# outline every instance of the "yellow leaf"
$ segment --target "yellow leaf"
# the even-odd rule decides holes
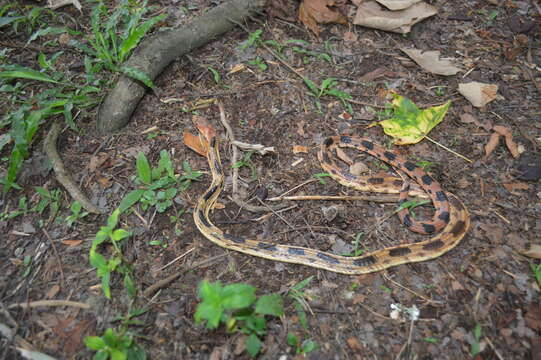
[[[393,113],[392,118],[370,125],[373,126],[378,124],[382,126],[386,134],[395,138],[394,143],[398,145],[414,144],[420,141],[438,124],[442,121],[448,110],[451,104],[451,100],[442,105],[432,107],[422,110],[417,107],[413,102],[397,94],[393,94],[394,99],[392,103],[392,109]]]

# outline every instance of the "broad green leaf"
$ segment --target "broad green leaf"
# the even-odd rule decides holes
[[[262,342],[256,335],[252,334],[246,339],[245,345],[246,351],[253,357],[255,357],[260,351],[262,347]]]
[[[124,285],[128,293],[128,294],[132,299],[136,297],[135,296],[137,292],[134,281],[133,280],[131,276],[127,273],[126,273],[124,277]]]
[[[317,348],[317,344],[316,342],[312,340],[307,340],[309,341],[304,342],[302,348],[303,353],[308,353],[316,349]]]
[[[121,66],[118,70],[128,76],[134,79],[139,81],[145,85],[150,88],[155,88],[155,86],[150,77],[144,72],[135,68],[126,66]]]
[[[297,347],[299,341],[297,337],[294,333],[291,333],[289,332],[286,337],[286,341],[288,345],[293,347]]]
[[[103,274],[102,279],[102,290],[104,294],[104,295],[107,299],[111,299],[110,284],[110,272],[107,272]]]
[[[24,19],[24,16],[6,16],[4,17],[0,17],[0,28],[18,20],[20,20]]]
[[[125,196],[121,201],[119,205],[119,209],[121,213],[123,213],[129,208],[138,202],[142,197],[146,190],[142,189],[138,189],[132,191]]]
[[[203,302],[198,305],[194,317],[197,325],[198,324],[205,319],[207,322],[206,327],[209,329],[215,329],[218,327],[223,311],[222,307],[216,307],[211,304]]]
[[[292,289],[293,290],[299,291],[308,285],[312,280],[314,276],[313,275],[301,281],[293,286]]]
[[[241,309],[250,306],[256,299],[255,292],[256,288],[247,284],[240,283],[238,284],[234,284],[228,285],[223,288],[222,295],[222,304],[225,309]]]
[[[19,78],[24,79],[40,81],[54,83],[59,83],[52,78],[48,76],[30,68],[18,67],[18,70],[8,70],[0,72],[0,78],[9,79],[15,79]]]
[[[101,337],[93,336],[88,336],[84,338],[84,342],[87,347],[93,350],[98,350],[102,349],[107,346],[106,345],[104,341]]]
[[[165,19],[168,15],[163,14],[152,18],[146,21],[135,29],[131,31],[129,35],[122,43],[118,54],[121,62],[123,62],[129,54],[137,45],[147,32],[157,23]]]
[[[411,101],[397,94],[393,94],[394,99],[392,103],[392,107],[393,113],[392,118],[370,125],[374,126],[378,124],[382,126],[386,134],[395,138],[395,144],[400,145],[413,144],[420,141],[438,124],[442,121],[448,110],[451,104],[451,100],[442,105],[421,110]]]
[[[92,358],[92,360],[105,360],[109,359],[109,353],[108,351],[104,349],[105,350],[99,350]]]
[[[127,360],[128,356],[127,349],[122,348],[120,349],[112,349],[110,350],[111,360]]]
[[[146,157],[143,152],[139,152],[138,156],[136,160],[136,164],[138,176],[141,181],[146,184],[151,184],[152,180],[151,173],[151,168],[149,163]]]
[[[112,234],[112,240],[115,241],[119,241],[127,237],[131,236],[131,233],[123,229],[116,229]]]
[[[303,80],[311,92],[314,96],[317,96],[319,92],[318,86],[312,81],[308,78],[307,77],[303,77]]]
[[[107,262],[105,258],[100,254],[95,251],[91,250],[90,253],[89,257],[90,263],[94,268],[98,269],[102,269],[106,268],[107,264]]]
[[[146,353],[143,347],[136,343],[133,344],[133,345],[128,348],[128,354],[127,352],[128,358],[130,360],[146,360],[147,358]]]
[[[108,218],[107,221],[107,228],[111,229],[110,230],[114,229],[117,225],[118,221],[118,218],[120,214],[120,210],[118,208],[114,210]]]
[[[267,315],[271,315],[279,317],[283,315],[284,313],[283,305],[283,301],[282,297],[278,294],[270,294],[268,295],[264,295],[259,298],[256,303],[255,312],[260,314]]]

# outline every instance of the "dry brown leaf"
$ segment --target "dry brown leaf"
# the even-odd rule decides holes
[[[437,13],[437,8],[431,5],[421,2],[415,4],[406,9],[398,11],[388,11],[384,9],[375,1],[362,2],[358,7],[356,15],[353,23],[357,25],[404,34],[410,32],[412,26],[417,23]]]
[[[199,136],[197,136],[187,131],[183,131],[183,140],[185,145],[192,150],[201,155],[206,157],[208,151],[209,145],[207,141],[203,138]]]
[[[511,193],[515,193],[520,190],[530,190],[530,188],[529,184],[522,182],[509,182],[505,183],[502,183],[502,184],[505,188],[505,189]]]
[[[60,286],[58,285],[54,285],[47,291],[46,296],[46,298],[50,299],[55,297],[58,293],[60,290]]]
[[[528,248],[521,251],[519,251],[522,255],[533,258],[537,259],[541,259],[541,244],[530,244]]]
[[[494,84],[488,84],[477,82],[471,82],[469,83],[463,83],[459,84],[458,90],[460,94],[464,96],[474,106],[479,108],[483,107],[487,104],[492,101],[496,98],[498,89],[498,85]]]
[[[225,207],[225,205],[219,202],[216,202],[213,207],[213,209],[224,209]]]
[[[292,150],[294,154],[303,153],[308,153],[309,151],[309,147],[305,146],[298,145],[294,145]]]
[[[484,159],[487,159],[497,146],[499,142],[500,135],[498,133],[494,132],[491,136],[488,143],[485,146],[485,151],[486,153]]]
[[[321,31],[317,24],[338,23],[344,25],[348,23],[346,18],[342,14],[337,11],[330,9],[329,6],[333,6],[335,4],[334,0],[303,0],[299,7],[299,20],[317,36],[318,36]]]
[[[359,81],[364,82],[370,82],[382,76],[384,76],[387,70],[383,67],[379,67],[374,70],[367,73],[366,73],[359,78]]]
[[[361,351],[364,349],[360,342],[359,342],[357,338],[353,337],[351,337],[347,339],[347,343],[350,349],[354,351]]]
[[[499,125],[495,125],[493,128],[494,131],[503,136],[504,136],[507,148],[511,153],[514,158],[518,158],[520,156],[520,152],[516,143],[514,142],[512,132],[507,128],[503,126]]]
[[[68,246],[76,246],[80,245],[83,241],[84,240],[61,240],[61,243]]]
[[[420,2],[422,0],[375,0],[379,3],[383,5],[390,10],[394,11],[397,10],[402,10],[406,9],[410,7],[416,3]]]
[[[402,48],[401,50],[404,52],[412,59],[422,68],[427,71],[435,74],[447,76],[454,75],[461,70],[461,69],[453,65],[452,61],[447,58],[440,58],[440,51],[424,51],[412,48]]]

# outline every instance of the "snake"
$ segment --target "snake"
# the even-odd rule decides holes
[[[250,255],[275,261],[299,264],[343,274],[356,275],[379,271],[402,264],[431,260],[442,255],[455,247],[467,233],[470,223],[469,213],[461,200],[453,194],[443,190],[438,182],[425,172],[422,168],[393,151],[389,151],[367,138],[342,135],[329,137],[322,142],[318,154],[319,161],[323,169],[334,179],[342,185],[361,191],[395,194],[399,193],[399,204],[405,202],[410,192],[409,178],[418,184],[414,195],[432,200],[436,210],[432,221],[424,222],[413,219],[405,208],[398,213],[401,221],[409,230],[423,234],[434,234],[429,240],[388,247],[382,249],[364,253],[359,256],[343,256],[305,247],[280,244],[262,241],[228,233],[213,224],[209,216],[223,189],[225,177],[221,163],[217,137],[215,133],[201,133],[208,143],[207,158],[212,178],[211,183],[207,189],[198,199],[193,214],[195,224],[199,231],[209,240],[220,247]],[[389,164],[400,176],[358,176],[340,168],[330,157],[332,151],[337,148],[352,148],[369,154]]]

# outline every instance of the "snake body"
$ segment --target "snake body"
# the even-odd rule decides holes
[[[201,233],[209,240],[221,247],[251,255],[277,261],[300,264],[344,274],[363,274],[378,271],[401,264],[429,260],[437,257],[454,248],[466,234],[470,223],[468,211],[460,200],[454,195],[441,189],[440,185],[419,167],[395,153],[386,150],[368,139],[346,136],[329,137],[322,143],[318,156],[322,166],[331,176],[343,185],[363,191],[369,191],[381,193],[400,193],[400,202],[404,202],[408,195],[409,187],[405,174],[417,182],[426,193],[416,194],[429,198],[433,201],[436,211],[432,222],[420,222],[412,220],[407,211],[401,211],[399,215],[402,222],[408,229],[429,235],[443,229],[430,239],[421,242],[390,247],[374,251],[355,257],[347,257],[303,247],[277,244],[260,241],[226,233],[212,223],[209,218],[209,214],[224,187],[224,178],[216,136],[206,134],[209,143],[208,160],[212,176],[211,184],[204,194],[198,199],[194,214],[194,222]],[[355,176],[346,171],[342,171],[330,158],[329,153],[334,147],[351,147],[374,156],[392,165],[402,178],[390,177],[365,177]]]

